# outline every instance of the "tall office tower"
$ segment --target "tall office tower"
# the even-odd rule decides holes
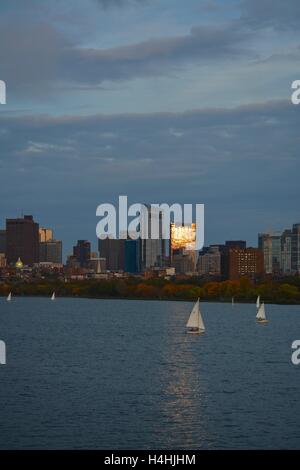
[[[221,253],[219,245],[211,245],[211,246],[202,250],[199,254],[197,266],[198,268],[198,273],[203,276],[205,275],[210,276],[221,276]]]
[[[40,242],[39,246],[40,248],[40,252],[39,259],[40,263],[42,262],[49,263],[62,264],[62,241],[58,240],[51,240],[43,242]]]
[[[0,230],[0,253],[6,253],[6,230]]]
[[[8,264],[16,263],[19,257],[24,265],[31,265],[39,262],[39,227],[38,223],[34,222],[32,215],[25,215],[24,218],[10,219],[6,219],[6,256]]]
[[[125,271],[125,244],[126,240],[122,239],[113,239],[107,238],[103,240],[99,239],[98,242],[98,248],[101,258],[106,258],[106,269],[109,271]]]
[[[258,248],[263,252],[264,260],[264,270],[266,274],[279,274],[281,271],[281,233],[260,233],[258,237]]]
[[[53,240],[53,230],[48,228],[39,228],[39,238],[41,243],[47,242],[48,241]]]
[[[138,244],[137,240],[133,240],[129,239],[125,241],[125,272],[130,273],[137,273],[138,271]]]
[[[292,240],[293,234],[291,230],[286,230],[282,233],[281,240],[281,270],[282,274],[287,275],[293,274],[292,273]]]
[[[73,247],[73,255],[76,259],[82,268],[83,267],[87,266],[91,256],[91,245],[89,241],[85,240],[77,240],[77,245]]]
[[[256,248],[247,248],[243,249],[235,248],[230,248],[228,254],[228,279],[233,280],[237,280],[242,277],[247,277],[253,279],[255,279],[263,275],[264,269],[263,255],[262,251]]]
[[[176,273],[186,274],[187,273],[192,273],[196,271],[197,260],[196,241],[196,224],[194,223],[187,225],[180,225],[172,223],[170,227],[170,231],[171,263],[174,268],[175,266]]]
[[[292,247],[291,262],[291,266],[292,272],[296,274],[300,274],[300,223],[298,224],[294,224],[292,230]]]
[[[141,218],[142,224],[145,230],[145,237],[138,240],[138,257],[139,271],[143,272],[156,267],[162,267],[165,265],[166,253],[166,240],[162,239],[162,212],[157,208],[153,208],[149,205],[145,205],[148,210],[141,214]],[[151,234],[155,226],[158,228],[157,239],[152,239]]]

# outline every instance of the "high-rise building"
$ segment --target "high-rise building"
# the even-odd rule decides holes
[[[166,240],[162,238],[162,212],[157,208],[152,207],[149,205],[145,205],[147,211],[141,213],[142,226],[146,227],[144,237],[139,239],[137,247],[138,253],[138,267],[140,272],[150,270],[155,267],[162,267],[165,265],[166,255]],[[154,226],[158,227],[158,239],[151,238],[152,233]]]
[[[258,237],[258,248],[263,252],[264,260],[264,270],[266,274],[279,274],[281,271],[281,233],[260,233]]]
[[[183,274],[188,273],[192,273],[196,271],[197,258],[196,243],[196,224],[194,223],[187,225],[181,225],[172,223],[170,227],[170,247],[171,251],[170,256],[172,266],[175,267],[176,273],[180,273]]]
[[[42,262],[61,264],[62,262],[62,241],[58,240],[51,240],[43,242],[40,242],[39,246],[40,248],[39,261]]]
[[[205,275],[210,276],[221,276],[221,253],[219,245],[213,245],[209,247],[202,250],[199,254],[197,268],[198,266],[198,273],[203,276]]]
[[[0,230],[0,253],[6,253],[6,230]]]
[[[47,242],[51,240],[53,240],[53,230],[48,228],[39,228],[39,238],[41,243]]]
[[[36,223],[31,215],[25,215],[24,218],[10,219],[6,219],[6,256],[8,264],[15,263],[20,259],[26,265],[31,265],[39,262],[39,225]]]
[[[286,230],[282,233],[281,240],[281,271],[283,275],[288,275],[292,274],[292,242],[293,234],[291,230]]]
[[[137,240],[133,240],[127,239],[129,240],[125,240],[125,272],[130,273],[137,273],[138,271],[138,244]]]
[[[122,239],[115,239],[107,238],[103,240],[99,239],[98,242],[98,246],[100,257],[106,259],[106,269],[109,271],[125,271],[125,244],[126,240]]]
[[[292,230],[292,243],[291,262],[291,268],[293,273],[296,274],[300,274],[300,223],[296,224],[294,224]]]
[[[262,251],[256,248],[246,248],[242,249],[238,248],[230,248],[228,252],[228,279],[232,280],[236,280],[242,277],[246,277],[254,279],[259,277],[263,275],[264,269],[263,255]]]
[[[89,241],[85,240],[77,240],[77,245],[73,247],[73,255],[76,259],[82,268],[83,267],[87,266],[91,256],[91,245]]]

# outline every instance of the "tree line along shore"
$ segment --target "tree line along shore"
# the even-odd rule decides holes
[[[26,282],[18,280],[0,283],[0,296],[7,296],[10,291],[15,296],[51,296],[54,291],[57,297],[115,298],[158,300],[182,300],[193,301],[199,297],[202,301],[209,301],[230,302],[233,297],[235,302],[254,302],[259,294],[266,303],[293,304],[300,304],[300,277],[295,276],[281,280],[266,280],[256,284],[245,278],[234,281],[205,281],[194,278],[184,280],[148,279],[136,278],[101,280],[64,281],[60,280],[41,280]]]

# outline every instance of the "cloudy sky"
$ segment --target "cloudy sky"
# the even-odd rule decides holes
[[[7,83],[7,105],[0,105],[0,228],[6,217],[31,212],[41,225],[54,227],[56,237],[64,239],[66,254],[77,238],[88,238],[95,243],[96,207],[103,202],[116,202],[118,194],[127,194],[130,202],[159,202],[204,203],[206,208],[206,243],[217,243],[231,238],[244,239],[256,245],[258,231],[282,229],[300,221],[299,200],[300,107],[291,105],[291,83],[300,77],[300,0],[141,0],[0,0],[0,78]]]

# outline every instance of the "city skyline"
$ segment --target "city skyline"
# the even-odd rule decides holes
[[[213,241],[206,238],[205,239],[204,247],[211,246],[222,244],[226,239],[240,240],[241,239],[245,240],[248,246],[257,247],[259,234],[280,234],[284,232],[288,227],[292,227],[292,225],[300,223],[300,222],[292,221],[285,226],[282,223],[282,228],[278,227],[268,227],[264,230],[260,228],[257,233],[253,237],[253,241],[248,237],[241,237],[238,233],[234,234],[231,238],[222,236],[223,235],[217,236]],[[67,238],[71,241],[68,244],[63,237],[59,236],[63,243],[63,247],[62,254],[64,260],[67,256],[72,254],[72,248],[75,242],[79,240],[88,240],[91,244],[91,251],[97,251],[99,244],[99,240],[96,235],[96,223],[97,221],[95,216],[95,236],[90,238],[86,236],[86,231],[82,230],[79,232],[83,235],[79,238],[76,234],[73,238]],[[11,215],[5,218],[0,225],[0,231],[5,229],[5,219],[24,218],[24,210],[20,214],[15,216]],[[50,227],[51,224],[51,230],[56,233],[59,232],[58,226],[46,222],[41,224],[39,219],[40,228]],[[28,215],[31,211],[25,211]],[[38,220],[34,214],[33,218]]]
[[[169,232],[169,240],[162,238],[163,215],[161,211],[147,214],[148,239],[131,239],[128,232],[127,239],[98,239],[98,251],[94,252],[90,241],[86,239],[79,239],[65,260],[62,255],[63,241],[55,239],[53,228],[42,226],[30,215],[25,215],[21,218],[6,218],[6,229],[0,229],[0,265],[5,268],[6,266],[41,265],[65,266],[76,271],[81,268],[95,270],[94,273],[113,272],[122,272],[126,274],[141,274],[174,268],[174,275],[186,274],[229,279],[238,279],[245,276],[255,279],[265,275],[284,276],[297,275],[300,271],[300,223],[296,223],[280,232],[259,232],[256,246],[248,246],[246,240],[226,240],[222,243],[205,244],[201,250],[196,250],[197,223],[185,225],[170,221]],[[155,223],[159,218],[159,238],[152,240],[150,235],[152,231],[153,215]]]

